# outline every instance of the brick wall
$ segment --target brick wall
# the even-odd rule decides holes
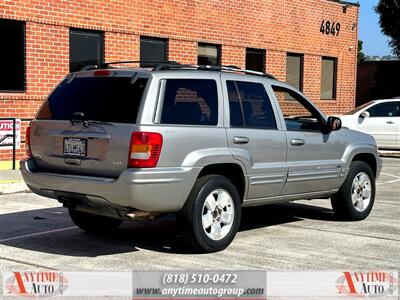
[[[285,80],[286,66],[286,52],[304,53],[304,93],[312,99],[325,113],[339,113],[354,107],[355,93],[358,8],[351,5],[344,14],[342,5],[328,0],[284,0],[280,1],[236,0],[216,1],[159,0],[149,1],[127,0],[104,1],[96,0],[63,0],[53,1],[41,0],[19,1],[0,0],[0,18],[26,21],[26,91],[22,93],[0,93],[0,117],[16,117],[26,119],[32,118],[45,97],[69,70],[69,28],[84,28],[104,31],[104,56],[106,61],[127,60],[139,60],[140,35],[168,38],[168,59],[187,63],[197,63],[197,42],[215,43],[221,45],[222,53],[221,60],[223,64],[233,64],[245,67],[245,47],[266,49],[266,70],[281,80]],[[337,98],[332,101],[320,100],[320,73],[322,55],[338,58],[337,83]],[[322,20],[341,22],[341,30],[338,37],[319,33],[320,25]],[[9,157],[9,152],[0,149],[0,161]],[[26,127],[27,121],[22,126]]]

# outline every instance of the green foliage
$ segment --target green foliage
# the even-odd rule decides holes
[[[398,56],[400,56],[400,0],[380,0],[375,8],[375,9],[380,16],[380,25],[383,33],[391,38],[390,45],[393,49],[393,53]]]
[[[362,50],[363,48],[363,41],[359,40],[358,43],[358,51],[357,62],[359,63],[365,60],[365,55]]]

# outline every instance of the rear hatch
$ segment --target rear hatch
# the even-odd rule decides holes
[[[146,73],[136,73],[132,71],[97,70],[69,74],[50,95],[39,111],[35,120],[31,122],[30,144],[33,157],[40,171],[67,174],[77,174],[104,177],[117,177],[127,166],[131,135],[134,130],[140,104],[149,79],[145,77]]]

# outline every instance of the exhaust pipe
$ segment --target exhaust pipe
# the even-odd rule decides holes
[[[156,216],[160,215],[159,214],[159,213],[150,212],[138,210],[132,210],[125,214],[125,215],[128,219],[135,220],[154,220]]]

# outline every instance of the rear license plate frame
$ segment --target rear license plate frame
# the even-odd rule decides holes
[[[70,157],[83,158],[87,157],[87,139],[83,138],[64,137],[63,142],[63,152],[64,156]],[[72,151],[71,152],[71,147],[73,147],[73,143],[74,144],[78,146],[78,148],[83,146],[84,148],[83,150],[79,149]]]

